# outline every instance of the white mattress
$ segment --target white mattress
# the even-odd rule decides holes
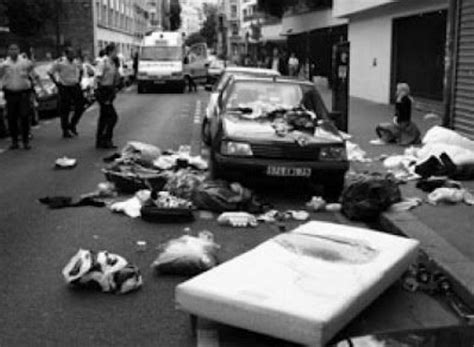
[[[395,281],[399,278],[415,258],[418,245],[417,241],[365,229],[314,221],[303,225],[291,232],[274,237],[250,251],[180,285],[176,289],[176,299],[178,308],[187,312],[222,323],[307,345],[319,346],[324,344]]]

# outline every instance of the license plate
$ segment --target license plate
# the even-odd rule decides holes
[[[267,168],[267,172],[266,172],[268,176],[287,177],[310,177],[312,172],[311,168],[293,167],[268,166]]]

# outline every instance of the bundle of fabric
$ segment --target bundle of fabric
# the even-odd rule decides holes
[[[191,200],[198,187],[203,183],[206,177],[206,174],[202,172],[198,172],[190,169],[182,169],[176,172],[168,172],[164,174],[167,179],[167,183],[162,190],[167,191],[172,195],[187,200]]]
[[[139,190],[146,189],[161,190],[166,183],[167,178],[163,175],[161,171],[156,169],[152,169],[145,167],[139,163],[131,160],[127,160],[125,161],[121,160],[113,163],[106,168],[102,170],[107,180],[115,185],[118,191],[125,193],[134,193]]]
[[[197,188],[193,197],[193,204],[199,209],[215,212],[238,211],[247,211],[251,213],[259,213],[263,212],[265,208],[265,204],[261,203],[250,190],[237,183],[232,183],[222,180],[209,180],[204,182]]]
[[[357,174],[349,177],[347,186],[342,193],[342,211],[350,220],[371,221],[376,219],[380,214],[388,209],[392,205],[401,201],[401,193],[396,179],[391,175],[382,175],[375,172],[370,174]]]
[[[447,176],[454,179],[463,180],[467,180],[474,179],[474,142],[460,135],[452,130],[438,126],[434,126],[428,131],[423,139],[423,147],[414,151],[418,159],[415,172],[424,178],[432,176]]]
[[[136,141],[131,141],[121,150],[121,159],[127,159],[135,161],[141,163],[146,166],[152,166],[153,161],[157,159],[161,154],[161,150],[157,147],[153,145],[140,142]]]
[[[62,273],[66,282],[71,285],[77,287],[94,289],[109,293],[124,294],[136,290],[142,286],[143,281],[139,270],[136,266],[129,264],[127,260],[121,256],[104,251],[95,252],[88,250],[80,249],[71,259],[64,268]]]
[[[218,262],[217,256],[220,246],[214,242],[214,238],[212,233],[205,231],[199,233],[198,237],[187,235],[169,241],[161,245],[159,255],[156,260],[152,263],[152,267],[160,274],[185,275],[196,275],[212,268],[216,266]]]

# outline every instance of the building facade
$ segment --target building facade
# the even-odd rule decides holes
[[[191,0],[180,0],[181,8],[181,26],[180,31],[185,33],[187,35],[197,32],[201,29],[203,25],[205,20],[204,9],[203,5],[201,1]]]
[[[350,95],[385,104],[392,102],[396,84],[402,82],[408,83],[416,100],[430,104],[430,108],[442,110],[445,69],[445,55],[448,0],[354,0],[350,1],[342,0],[334,0],[333,16],[337,18],[344,18],[348,20],[348,40],[350,44]]]

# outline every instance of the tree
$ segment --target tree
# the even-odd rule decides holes
[[[206,19],[201,30],[200,29],[200,33],[205,39],[205,41],[209,47],[214,47],[217,41],[217,37],[218,33],[217,34],[218,16],[218,10],[217,6],[208,4],[204,7]]]
[[[12,33],[22,36],[32,36],[44,29],[48,22],[53,22],[55,18],[55,3],[49,0],[0,0],[0,9],[3,13],[0,14],[6,16],[9,28]]]
[[[181,26],[181,21],[182,23],[181,16],[181,6],[179,0],[171,0],[170,3],[170,11],[169,15],[170,31],[174,31],[178,30]]]
[[[186,39],[185,43],[187,46],[191,46],[198,43],[202,43],[206,42],[206,38],[199,32],[194,32],[196,33],[191,33]]]

